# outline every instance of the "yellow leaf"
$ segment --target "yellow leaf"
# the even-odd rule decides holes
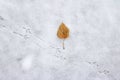
[[[64,48],[64,40],[69,37],[69,30],[67,26],[63,23],[62,22],[60,26],[59,27],[59,28],[57,32],[57,36],[61,39],[63,39],[63,50]]]
[[[69,30],[65,24],[64,23],[60,23],[62,24],[60,25],[58,30],[57,35],[60,39],[65,39],[69,37]]]

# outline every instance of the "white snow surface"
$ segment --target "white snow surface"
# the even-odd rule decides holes
[[[0,0],[0,80],[120,80],[120,0]],[[57,30],[59,26],[63,21],[66,24],[70,30],[70,34],[69,38],[65,40],[65,50],[62,49],[62,40],[56,36]]]

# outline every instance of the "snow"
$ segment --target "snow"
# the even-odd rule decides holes
[[[25,71],[31,69],[32,65],[33,57],[33,55],[29,55],[27,56],[21,61],[21,65],[24,71],[25,69]]]
[[[120,0],[0,0],[0,80],[120,80],[120,57],[119,59],[120,53],[120,24]],[[62,40],[59,39],[56,34],[59,26],[63,21],[70,30],[70,37],[65,40],[65,50],[62,49]]]

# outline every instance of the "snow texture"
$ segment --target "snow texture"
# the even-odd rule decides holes
[[[0,80],[120,80],[120,0],[0,0]],[[56,36],[57,30],[59,26],[63,22],[66,24],[70,30],[70,37],[65,40],[65,50],[62,49],[62,40]]]

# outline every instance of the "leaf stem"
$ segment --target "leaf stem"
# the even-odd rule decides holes
[[[65,39],[63,39],[63,49],[65,49],[64,42]]]

